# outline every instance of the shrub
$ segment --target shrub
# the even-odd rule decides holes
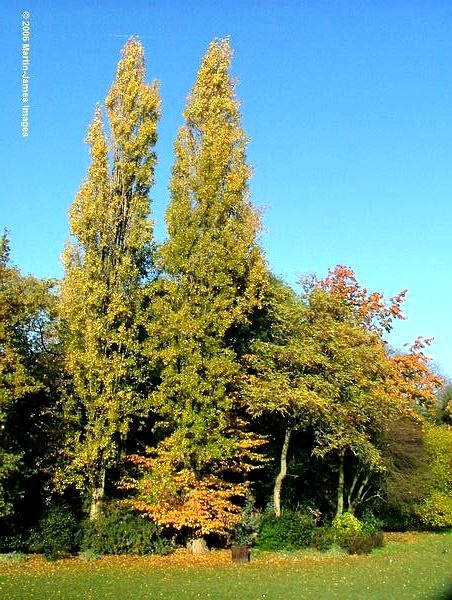
[[[371,552],[375,548],[384,546],[384,537],[382,532],[379,531],[372,534],[365,534],[364,532],[353,537],[349,541],[346,548],[349,554],[366,554]]]
[[[390,510],[382,513],[382,528],[386,531],[405,531],[416,530],[423,527],[417,515],[396,510]]]
[[[451,495],[440,491],[434,491],[428,496],[420,506],[418,506],[417,512],[423,524],[434,529],[452,527],[452,499]]]
[[[378,533],[382,531],[383,521],[379,518],[375,516],[372,512],[366,512],[361,518],[362,527],[362,531],[366,536],[370,536]]]
[[[272,514],[268,514],[264,515],[261,522],[257,546],[261,549],[266,550],[278,550],[283,549],[290,550],[307,547],[313,542],[315,527],[311,515],[304,513],[293,511],[284,511],[279,518]]]
[[[334,518],[331,526],[333,533],[335,542],[342,547],[347,548],[352,539],[361,534],[363,530],[363,525],[359,520],[359,519],[349,512],[345,512],[339,516]]]
[[[80,541],[80,525],[78,520],[71,508],[66,504],[62,502],[57,502],[50,505],[38,523],[37,527],[31,532],[29,546],[31,551],[38,552],[43,552],[46,558],[50,560],[55,560],[66,554],[75,552],[79,547]]]
[[[380,520],[370,513],[367,514],[362,521],[349,512],[344,512],[342,515],[334,519],[331,528],[333,535],[334,542],[346,550],[350,554],[359,554],[370,553],[374,548],[382,546],[384,540]]]
[[[29,539],[29,535],[23,532],[19,532],[21,533],[0,534],[0,552],[6,553],[17,552],[26,552],[28,549]],[[0,531],[3,524],[0,521]]]
[[[125,509],[116,505],[111,505],[94,521],[87,522],[84,529],[83,550],[90,550],[98,554],[111,554],[115,555],[122,554],[167,554],[171,551],[173,546],[172,542],[163,536],[162,528],[154,522],[139,515],[129,509]]]
[[[313,538],[313,546],[317,549],[323,552],[327,551],[332,548],[335,542],[335,535],[333,530],[331,526],[327,525],[319,526],[315,530]]]
[[[434,529],[452,526],[452,427],[445,425],[428,427],[424,438],[425,446],[429,455],[432,478],[428,492],[424,500],[418,506],[416,512],[424,525]]]

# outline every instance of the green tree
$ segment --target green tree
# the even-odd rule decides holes
[[[158,311],[160,315],[158,330],[149,338],[158,342],[153,351],[162,366],[160,386],[155,396],[155,404],[162,420],[160,424],[162,440],[147,463],[143,459],[135,461],[143,468],[143,477],[134,484],[139,489],[136,506],[162,523],[179,529],[185,527],[199,536],[212,531],[223,532],[237,522],[240,513],[232,498],[245,492],[238,482],[255,457],[254,446],[259,442],[246,432],[246,427],[237,410],[239,360],[256,314],[263,301],[267,284],[266,265],[257,241],[261,221],[248,196],[248,181],[251,173],[245,154],[247,140],[241,125],[239,105],[229,71],[232,56],[229,41],[225,39],[212,42],[203,60],[184,112],[185,122],[178,134],[175,144],[175,160],[170,187],[171,199],[166,218],[169,236],[161,251],[161,261],[166,277]],[[235,473],[235,479],[227,479],[231,472]]]
[[[156,83],[145,84],[144,48],[136,38],[131,38],[124,47],[115,80],[105,101],[109,127],[108,138],[104,130],[102,111],[98,106],[86,140],[90,146],[91,162],[87,176],[70,210],[70,222],[73,241],[67,245],[63,258],[65,273],[60,292],[60,314],[65,324],[66,368],[71,377],[66,396],[65,414],[74,427],[67,445],[68,466],[60,478],[61,483],[75,483],[79,488],[89,492],[91,500],[91,517],[95,518],[99,511],[105,491],[106,471],[115,465],[128,434],[131,419],[145,410],[146,382],[144,364],[140,346],[145,326],[143,308],[145,297],[144,289],[153,272],[152,223],[149,219],[149,189],[153,182],[157,122],[159,117],[160,102]]]
[[[54,304],[53,285],[51,281],[40,281],[33,277],[22,275],[19,270],[10,264],[8,236],[4,234],[0,239],[0,517],[5,517],[13,511],[15,501],[24,495],[25,480],[37,474],[44,452],[42,436],[46,426],[44,422],[54,375],[53,363],[57,362],[56,341],[53,328],[52,315]],[[50,454],[53,442],[47,434],[45,450]]]
[[[424,441],[425,447],[428,454],[432,477],[425,499],[415,508],[423,523],[433,528],[452,527],[452,427],[448,425],[430,425],[427,429]]]
[[[439,391],[437,397],[436,416],[436,420],[438,424],[452,424],[452,384],[450,381],[445,383]]]
[[[392,354],[384,341],[384,334],[392,329],[394,319],[403,318],[402,305],[406,290],[387,300],[379,292],[370,293],[358,283],[352,270],[338,265],[313,291],[314,297],[324,290],[330,305],[329,318],[320,317],[320,333],[327,342],[325,352],[331,367],[327,369],[327,380],[336,387],[331,413],[316,435],[318,444],[314,452],[321,456],[337,454],[339,460],[337,498],[337,515],[341,514],[344,507],[351,512],[378,493],[383,474],[390,466],[386,450],[393,423],[401,420],[421,421],[418,410],[431,406],[441,380],[430,371],[428,358],[422,351],[428,340],[417,339],[407,355]],[[349,476],[346,482],[347,466]]]
[[[281,504],[282,486],[288,472],[290,443],[294,432],[307,430],[322,414],[327,412],[329,407],[327,396],[323,387],[324,380],[319,375],[324,360],[317,346],[311,338],[308,342],[306,327],[306,306],[291,288],[272,277],[266,318],[267,326],[266,335],[252,343],[249,354],[244,356],[243,360],[246,370],[242,379],[242,392],[247,410],[254,418],[269,417],[271,421],[271,443],[276,443],[279,429],[283,430],[283,439],[280,451],[279,470],[273,483],[273,507],[277,517],[281,516]]]
[[[381,491],[381,496],[384,502],[386,511],[403,516],[408,516],[413,514],[415,506],[425,497],[431,477],[428,454],[424,444],[425,430],[424,423],[404,417],[392,422],[384,433],[384,438],[382,446],[382,451],[386,468],[382,474]]]
[[[392,320],[401,316],[402,293],[386,302],[380,293],[370,294],[359,285],[350,269],[338,266],[322,281],[314,279],[308,283],[302,296],[298,299],[286,292],[276,300],[274,317],[269,340],[256,342],[248,359],[250,370],[245,386],[250,411],[256,415],[271,413],[284,423],[285,433],[281,454],[281,468],[274,485],[274,506],[276,514],[280,514],[280,498],[281,484],[287,472],[287,458],[290,439],[292,431],[314,431],[313,455],[330,460],[336,459],[338,473],[336,511],[339,516],[345,507],[351,512],[374,492],[373,486],[388,465],[384,453],[384,434],[396,418],[421,419],[414,413],[415,402],[431,403],[437,383],[428,370],[425,355],[414,354],[391,357],[381,335],[390,329]]]

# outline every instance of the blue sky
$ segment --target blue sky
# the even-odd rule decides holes
[[[331,1],[299,0],[216,0],[48,1],[5,1],[0,8],[0,38],[2,49],[0,130],[2,137],[0,226],[10,229],[13,261],[24,271],[43,277],[59,277],[62,273],[59,257],[68,233],[67,211],[86,173],[89,152],[83,140],[96,103],[103,101],[113,80],[121,48],[131,34],[139,35],[145,47],[148,79],[160,79],[163,110],[159,131],[157,181],[151,193],[158,240],[165,239],[164,217],[174,138],[182,120],[182,110],[206,47],[213,38],[230,35],[235,54],[232,73],[239,79],[238,94],[242,102],[244,128],[250,137],[249,158],[255,169],[250,191],[255,204],[263,208],[264,231],[262,241],[271,269],[293,285],[301,274],[315,272],[321,277],[335,264],[351,265],[363,286],[392,295],[407,287],[410,292],[404,309],[409,320],[397,324],[389,341],[398,348],[420,335],[436,337],[430,352],[444,373],[452,377],[452,325],[451,320],[452,272],[452,2],[429,0]],[[29,137],[22,138],[20,126],[22,11],[31,13]]]

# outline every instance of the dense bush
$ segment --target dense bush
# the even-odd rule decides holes
[[[426,432],[424,442],[429,455],[432,474],[432,479],[428,493],[423,502],[418,505],[416,512],[424,526],[434,529],[448,527],[452,527],[452,427],[445,425],[429,427]]]
[[[172,548],[172,542],[163,536],[161,527],[153,522],[138,515],[132,511],[118,506],[112,505],[94,521],[85,524],[82,546],[84,550],[90,550],[96,554],[168,554]]]
[[[255,508],[253,497],[249,497],[246,501],[242,513],[242,519],[233,529],[231,533],[231,539],[234,544],[253,544],[257,540],[262,515]]]
[[[294,549],[306,547],[312,544],[314,537],[315,525],[310,514],[294,511],[284,511],[280,517],[276,517],[272,512],[264,515],[261,521],[257,546],[264,550]]]
[[[1,531],[3,523],[0,522],[0,552],[4,553],[13,552],[27,552],[29,545],[29,534],[22,532],[16,532],[12,533],[8,531],[5,532]]]
[[[331,526],[333,533],[335,543],[336,543],[342,547],[347,547],[351,540],[362,533],[363,529],[363,525],[359,519],[349,512],[345,512],[334,519]]]
[[[35,528],[31,533],[29,543],[29,549],[34,552],[42,552],[49,559],[56,559],[66,554],[75,552],[79,548],[80,542],[80,523],[70,506],[62,502],[56,502],[49,506]]]
[[[360,519],[362,526],[362,532],[366,535],[373,535],[378,533],[382,531],[383,527],[383,521],[372,512],[367,512],[362,515]]]
[[[439,491],[435,491],[431,493],[417,509],[418,514],[423,524],[432,529],[444,528],[448,528],[452,527],[452,495]]]
[[[383,533],[380,531],[370,534],[362,533],[350,538],[346,546],[347,551],[351,554],[364,554],[369,553],[375,548],[384,546],[384,538]]]
[[[381,515],[382,529],[386,531],[404,531],[417,530],[422,528],[420,520],[416,514],[404,512],[397,510],[385,510],[380,513]]]
[[[359,554],[370,553],[374,548],[382,546],[384,541],[383,534],[381,530],[381,521],[370,513],[365,516],[362,521],[349,512],[346,512],[333,520],[330,533],[331,537],[335,543],[346,550],[351,554]],[[323,535],[327,538],[327,532]]]
[[[313,537],[313,546],[320,551],[324,552],[330,549],[335,543],[335,536],[334,531],[330,525],[324,525],[316,528]]]

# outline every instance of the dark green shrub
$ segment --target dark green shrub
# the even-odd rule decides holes
[[[153,522],[128,509],[117,506],[111,505],[94,521],[85,523],[83,542],[82,546],[84,550],[90,550],[98,554],[111,554],[115,555],[124,554],[168,554],[172,549],[172,542],[163,536],[162,528]]]
[[[269,513],[264,515],[261,522],[257,544],[260,549],[267,550],[278,550],[283,549],[290,550],[307,547],[313,542],[315,527],[311,515],[294,511],[284,511],[279,518]]]
[[[13,552],[25,552],[28,550],[29,542],[29,535],[22,533],[9,534],[0,534],[0,552],[4,553]],[[1,530],[2,524],[0,521],[0,532]]]
[[[368,554],[375,548],[384,546],[384,538],[383,533],[380,531],[369,535],[367,535],[364,533],[357,535],[348,541],[347,548],[346,548],[349,554]]]
[[[386,531],[406,531],[422,529],[422,525],[416,515],[393,510],[387,511],[382,515],[382,528]]]
[[[323,552],[327,551],[332,547],[335,542],[335,535],[333,529],[328,525],[323,525],[315,529],[312,545],[317,549]]]
[[[55,560],[67,554],[73,553],[79,548],[80,542],[80,523],[70,506],[62,502],[56,502],[49,506],[33,531],[30,536],[29,547],[31,551],[44,553],[45,557],[50,560]]]
[[[379,518],[375,516],[372,512],[367,512],[361,517],[362,529],[362,533],[366,536],[370,536],[378,533],[382,531],[383,521]]]

